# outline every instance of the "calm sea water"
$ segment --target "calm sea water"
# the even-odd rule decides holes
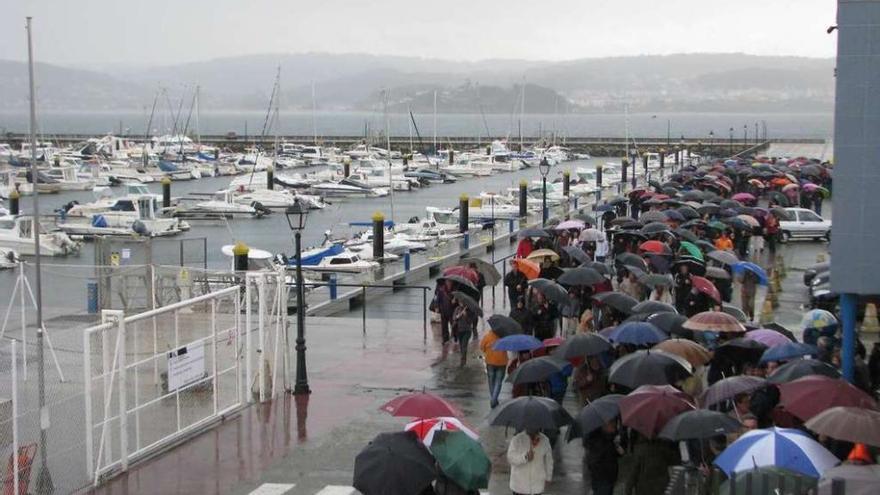
[[[638,137],[667,137],[667,120],[672,140],[682,136],[709,139],[711,131],[716,139],[727,139],[732,127],[736,138],[742,138],[746,125],[750,138],[754,136],[756,122],[761,129],[766,124],[768,136],[779,138],[826,138],[832,135],[832,117],[830,113],[774,114],[734,113],[665,113],[657,114],[635,113],[626,117],[622,114],[570,114],[566,115],[534,114],[524,116],[523,133],[528,136],[547,135],[556,130],[559,136],[598,137],[624,137],[628,123],[630,135]],[[355,136],[382,131],[386,125],[380,113],[360,112],[281,112],[278,127],[283,135],[312,135],[316,129],[318,136]],[[149,119],[149,108],[141,112],[40,112],[37,117],[43,134],[66,133],[100,134],[123,131],[142,135]],[[436,132],[437,136],[519,136],[518,115],[437,114]],[[243,135],[260,135],[266,117],[265,112],[251,111],[244,112],[202,111],[197,128],[204,134],[224,134],[231,131]],[[28,114],[0,113],[0,132],[26,132],[28,128]],[[412,135],[417,141],[417,134],[408,114],[393,114],[388,117],[391,134],[402,136]],[[418,132],[424,141],[430,142],[435,134],[432,114],[414,115]],[[157,113],[151,126],[154,133],[170,132],[174,120],[164,113]],[[196,128],[193,120],[189,128]]]

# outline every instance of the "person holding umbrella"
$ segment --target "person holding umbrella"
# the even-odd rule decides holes
[[[507,459],[511,468],[509,486],[514,495],[538,495],[543,493],[547,482],[552,480],[554,464],[552,450],[548,437],[535,427],[528,427],[512,438],[507,451]]]
[[[464,293],[457,291],[453,293],[454,310],[451,320],[452,334],[459,346],[461,356],[460,367],[465,367],[467,359],[468,344],[472,335],[476,334],[476,326],[478,311],[478,303]]]
[[[511,318],[500,315],[495,315],[489,318],[490,328],[480,342],[480,348],[483,354],[486,367],[490,399],[490,407],[494,409],[499,403],[498,399],[500,394],[508,362],[507,352],[494,350],[492,346],[499,340],[500,336],[497,332],[502,332],[502,328],[508,327],[512,330],[520,326],[516,321]]]
[[[454,309],[451,294],[453,290],[453,282],[447,279],[445,280],[439,280],[435,289],[435,294],[430,306],[431,310],[439,313],[440,317],[441,333],[442,343],[445,348],[450,339],[450,323]]]
[[[520,270],[516,261],[513,258],[510,262],[510,270],[505,276],[503,281],[504,285],[507,289],[507,293],[511,308],[514,308],[516,303],[517,299],[524,296],[528,280],[525,274]]]

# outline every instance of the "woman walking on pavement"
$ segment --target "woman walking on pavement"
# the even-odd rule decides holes
[[[494,409],[499,403],[498,399],[501,391],[508,362],[507,353],[504,351],[497,351],[493,349],[493,345],[500,338],[491,328],[484,336],[480,342],[480,348],[483,354],[486,366],[490,398],[490,407]]]
[[[539,495],[543,493],[547,482],[552,481],[553,467],[553,454],[548,437],[536,429],[528,429],[515,435],[511,440],[507,453],[507,459],[511,467],[509,487],[515,495]]]
[[[465,305],[453,299],[454,303],[454,309],[452,317],[452,329],[453,337],[459,345],[461,356],[460,366],[465,367],[467,359],[468,346],[471,336],[476,332],[476,314]]]

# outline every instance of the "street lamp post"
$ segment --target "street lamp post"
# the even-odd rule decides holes
[[[667,118],[667,131],[666,146],[668,150],[670,148],[671,136],[671,120]]]
[[[547,199],[547,176],[550,169],[550,165],[546,158],[543,158],[539,165],[539,171],[542,177],[542,226],[546,226],[548,220]]]
[[[296,282],[297,317],[297,332],[296,345],[297,361],[294,391],[294,395],[306,395],[310,394],[307,376],[306,362],[305,319],[305,305],[301,258],[301,232],[304,228],[309,210],[303,206],[300,201],[296,199],[295,204],[287,208],[285,212],[290,229],[295,232]]]
[[[729,131],[729,154],[732,158],[734,147],[733,143],[734,137],[734,128],[730,126]]]
[[[748,144],[748,125],[746,124],[743,125],[744,133],[744,141],[743,143],[747,148]]]
[[[714,131],[710,130],[709,135],[709,139],[710,145],[709,149],[712,154],[714,155]]]

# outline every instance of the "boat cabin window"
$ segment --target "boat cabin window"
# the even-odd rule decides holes
[[[152,216],[153,207],[155,200],[151,198],[143,198],[138,200],[139,214],[139,218],[144,219],[151,219],[153,215]]]
[[[0,219],[0,229],[9,230],[10,230],[14,229],[15,225],[15,223],[14,219]]]
[[[111,209],[113,211],[126,211],[131,212],[135,211],[135,208],[133,202],[129,200],[118,200]]]
[[[21,238],[31,238],[33,234],[32,235],[32,230],[33,224],[32,219],[28,218],[22,218],[19,223],[19,234]]]
[[[331,259],[330,262],[331,266],[332,265],[351,264],[354,260],[347,258],[336,257]]]

